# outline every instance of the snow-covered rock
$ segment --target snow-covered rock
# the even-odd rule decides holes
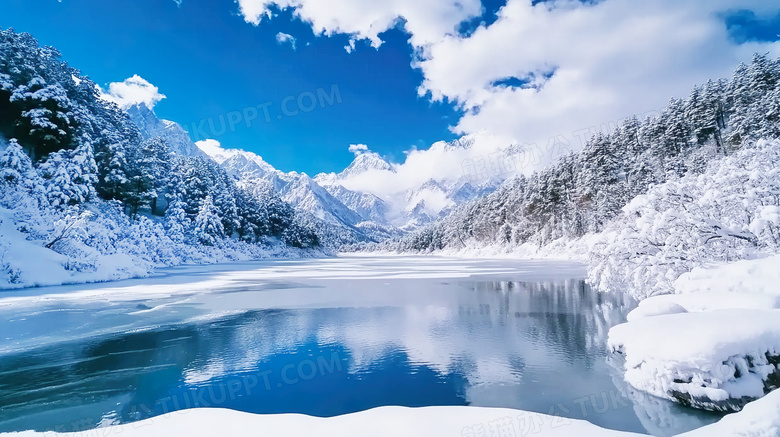
[[[669,314],[687,313],[686,308],[675,302],[671,302],[666,300],[653,300],[649,299],[640,303],[638,307],[632,311],[627,316],[627,320],[630,322],[643,318]]]
[[[630,322],[613,327],[609,334],[609,347],[625,358],[625,380],[637,389],[687,405],[714,411],[738,411],[748,402],[760,398],[780,385],[780,310],[731,309],[699,312],[683,312],[641,318],[633,317]],[[679,305],[669,305],[669,309],[677,312]]]
[[[724,291],[709,291],[683,294],[665,295],[654,296],[641,302],[637,308],[628,314],[628,320],[632,321],[644,317],[650,317],[656,315],[671,314],[685,312],[696,312],[726,309],[780,309],[780,296],[762,293],[748,292],[739,293]]]

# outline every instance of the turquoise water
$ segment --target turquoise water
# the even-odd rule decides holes
[[[113,424],[130,422],[186,408],[217,407],[256,413],[301,413],[319,416],[333,416],[386,405],[422,406],[466,405],[516,408],[586,420],[608,428],[669,436],[713,422],[719,417],[691,410],[632,391],[623,384],[617,371],[609,364],[605,345],[608,328],[623,321],[633,304],[620,296],[595,293],[579,278],[564,279],[554,273],[545,281],[536,273],[531,281],[487,276],[452,279],[374,279],[251,283],[207,295],[208,299],[189,296],[114,301],[96,300],[41,303],[16,309],[0,322],[5,341],[0,356],[0,432],[34,429],[40,431],[80,431]],[[306,304],[243,308],[237,303],[279,295],[305,289],[319,296]],[[382,299],[372,300],[365,296],[382,294]]]

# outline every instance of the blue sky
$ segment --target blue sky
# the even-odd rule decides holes
[[[30,32],[43,44],[56,46],[67,61],[103,87],[138,74],[168,96],[154,107],[159,116],[188,126],[211,118],[219,128],[220,116],[252,106],[268,105],[270,120],[256,120],[251,128],[239,124],[235,131],[213,136],[225,146],[256,152],[279,169],[312,173],[340,171],[352,160],[349,144],[367,144],[374,151],[401,163],[410,148],[426,149],[436,141],[489,132],[492,139],[476,153],[489,153],[496,144],[529,143],[544,145],[551,136],[575,137],[570,133],[664,106],[670,96],[683,97],[694,84],[729,75],[735,65],[757,51],[779,53],[780,6],[757,0],[708,2],[704,0],[643,2],[640,8],[628,0],[574,3],[562,9],[522,0],[401,0],[392,4],[360,0],[183,0],[179,6],[172,0],[3,0],[0,4],[0,27]],[[289,96],[293,99],[287,109],[297,109],[297,97],[330,90],[336,85],[342,102],[283,117],[281,106]],[[434,150],[407,171],[411,174],[459,172],[463,156],[445,157]],[[402,17],[402,24],[376,25],[386,15]],[[276,41],[280,33],[294,36],[296,46]],[[414,50],[424,50],[423,62],[413,69]],[[376,33],[383,43],[377,50],[369,46]],[[301,19],[294,17],[291,9],[279,10],[277,5],[292,5]],[[528,77],[538,80],[532,89],[523,86]],[[356,49],[347,53],[350,37],[356,38]],[[498,20],[495,12],[506,3],[505,14]],[[428,95],[419,98],[417,89],[422,85]],[[312,28],[332,34],[316,37]],[[268,10],[277,14],[272,20],[263,17]]]
[[[184,1],[179,8],[173,1],[151,0],[114,1],[96,0],[4,0],[0,6],[0,26],[30,32],[43,44],[56,46],[62,53],[64,59],[102,86],[137,74],[155,85],[168,97],[155,106],[158,116],[187,125],[213,116],[216,128],[221,127],[219,115],[268,102],[271,122],[261,118],[249,128],[244,125],[217,138],[226,147],[236,147],[256,152],[279,169],[303,171],[312,174],[324,171],[341,171],[354,157],[347,149],[350,144],[368,144],[379,153],[402,159],[402,152],[413,146],[427,147],[436,140],[456,138],[448,129],[457,115],[452,105],[433,103],[417,96],[416,88],[422,79],[419,72],[411,68],[412,50],[401,30],[391,30],[385,36],[386,42],[379,51],[365,47],[350,54],[344,49],[349,37],[316,38],[309,27],[293,19],[289,12],[258,27],[245,23],[233,0]],[[338,87],[341,102],[278,120],[284,98],[323,89],[330,93],[334,84]],[[297,36],[296,50],[275,40],[279,31]],[[286,106],[293,111],[297,106],[297,98]]]

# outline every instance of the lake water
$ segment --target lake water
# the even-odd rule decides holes
[[[605,341],[610,327],[622,322],[634,304],[624,296],[595,293],[584,283],[582,266],[552,261],[471,260],[423,257],[349,257],[323,260],[280,261],[168,269],[160,277],[109,284],[74,286],[0,293],[0,432],[28,430],[80,431],[113,424],[130,422],[186,408],[217,407],[256,413],[301,413],[319,416],[333,416],[386,405],[420,406],[461,405],[515,408],[586,420],[607,428],[669,436],[711,423],[720,417],[640,394],[626,387],[608,358]]]

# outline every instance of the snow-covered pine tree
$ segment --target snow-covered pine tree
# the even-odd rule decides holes
[[[183,193],[182,201],[187,205],[186,210],[189,215],[194,218],[198,213],[205,198],[209,192],[209,188],[207,176],[204,166],[200,158],[192,157],[186,159],[183,163],[182,181]]]
[[[269,220],[266,208],[253,194],[243,189],[239,188],[236,192],[236,207],[238,212],[239,224],[237,231],[240,238],[245,241],[253,243],[261,240],[263,236],[269,235],[270,231],[269,226]]]
[[[0,156],[0,186],[2,186],[2,195],[0,195],[0,205],[9,208],[17,207],[24,200],[32,200],[37,208],[42,208],[48,206],[42,179],[34,168],[30,159],[16,139],[12,138],[3,152]]]
[[[217,242],[225,237],[224,230],[218,210],[213,201],[210,195],[207,195],[204,200],[196,217],[193,223],[193,236],[202,244],[208,246],[214,246]]]
[[[167,180],[171,166],[171,158],[167,145],[162,138],[153,138],[141,143],[139,147],[132,152],[129,172],[130,182],[128,186],[127,202],[132,215],[136,215],[142,208],[148,208],[153,214],[157,212],[158,197],[160,198],[168,184]]]
[[[186,204],[178,198],[169,203],[165,214],[164,225],[168,236],[174,241],[180,243],[187,241],[192,224],[185,210]]]
[[[49,154],[45,162],[40,165],[40,171],[43,177],[46,194],[52,206],[62,208],[87,202],[94,197],[95,193],[94,187],[96,167],[92,153],[91,145],[86,141],[74,151],[65,150]]]

